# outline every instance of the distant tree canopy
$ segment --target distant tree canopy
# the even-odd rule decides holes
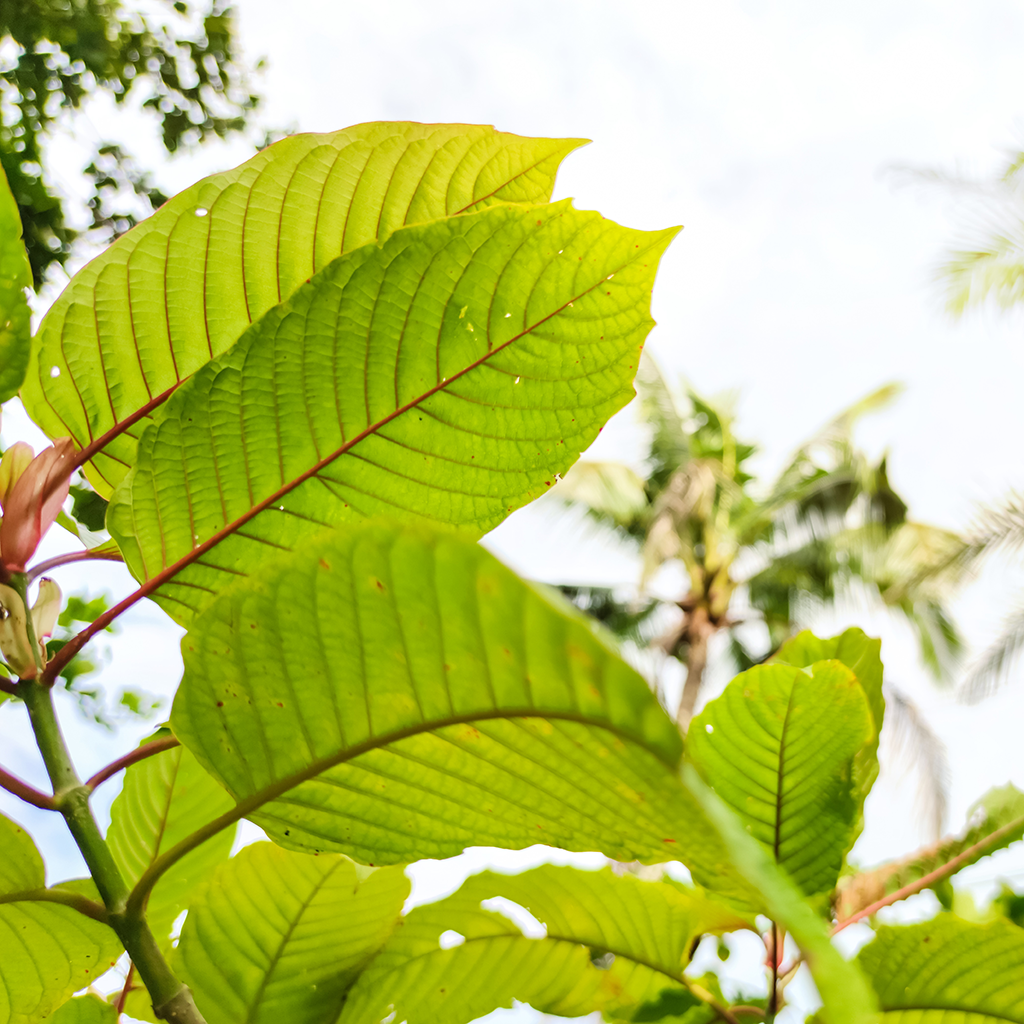
[[[51,265],[64,265],[79,231],[69,225],[64,201],[47,182],[45,140],[59,118],[99,92],[109,93],[119,105],[141,94],[144,108],[157,114],[162,145],[169,154],[214,135],[221,138],[242,130],[259,99],[249,91],[245,67],[240,63],[232,11],[217,0],[192,2],[155,0],[145,6],[113,0],[3,0],[0,11],[0,160],[20,210],[35,285],[38,289]],[[87,204],[93,216],[87,230],[107,230],[110,240],[137,223],[141,198],[143,215],[167,199],[121,145],[111,141],[99,143],[84,173],[93,181]]]

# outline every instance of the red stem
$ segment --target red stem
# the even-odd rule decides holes
[[[179,746],[179,742],[176,737],[168,736],[138,747],[132,751],[104,767],[86,782],[85,786],[90,793],[118,772],[131,765],[163,751]]]
[[[874,914],[883,908],[917,893],[953,874],[978,854],[1024,826],[1024,816],[1014,820],[968,848],[945,864],[902,888],[868,906],[835,925],[830,934],[834,935],[848,926]]]
[[[57,810],[52,797],[26,783],[4,769],[0,767],[0,788],[4,789],[28,803],[41,809],[52,810]]]
[[[102,553],[98,553],[89,550],[59,555],[39,563],[28,570],[28,579],[30,583],[45,572],[63,565],[86,560],[100,560],[123,561],[123,557],[119,551],[113,551]]]
[[[132,988],[132,979],[134,971],[134,964],[129,960],[129,966],[126,974],[124,983],[115,1008],[118,1020],[119,1021],[124,1009],[128,995]]]
[[[19,696],[18,685],[7,678],[0,676],[0,691],[7,693],[13,696]]]
[[[187,377],[173,385],[164,392],[154,398],[81,450],[75,457],[72,463],[72,471],[80,467],[90,460],[108,444],[126,430],[145,417],[166,401]]]

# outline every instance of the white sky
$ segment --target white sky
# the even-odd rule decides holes
[[[484,123],[521,134],[590,137],[594,144],[568,157],[555,193],[636,228],[687,225],[663,261],[653,300],[657,326],[649,345],[664,367],[708,393],[739,388],[739,431],[764,446],[757,468],[769,474],[799,441],[842,408],[886,381],[901,380],[908,390],[896,408],[865,423],[860,439],[874,453],[891,447],[890,476],[916,518],[962,529],[976,504],[1024,486],[1021,399],[1024,318],[976,314],[956,323],[945,317],[930,273],[953,232],[950,202],[936,191],[893,185],[895,165],[939,166],[983,173],[999,165],[1002,149],[1024,141],[1024,6],[1005,0],[972,3],[864,0],[850,4],[575,0],[465,0],[346,2],[237,0],[243,42],[251,58],[267,55],[265,123],[323,131],[383,118]],[[1018,735],[1024,711],[1024,668],[1006,690],[977,708],[965,708],[929,685],[906,631],[885,617],[852,606],[815,625],[825,634],[856,622],[881,636],[890,677],[916,698],[949,748],[952,777],[951,828],[958,828],[970,803],[991,785],[1024,780]],[[635,579],[633,562],[534,508],[517,513],[487,544],[525,575],[592,581]],[[177,633],[153,607],[131,613],[132,629],[114,641],[107,686],[136,685],[167,694],[178,681]],[[913,816],[914,786],[898,768],[875,790],[859,852],[866,864],[909,850],[927,837]],[[975,650],[992,638],[1024,578],[1013,566],[993,566],[956,606]],[[174,189],[250,155],[238,142],[163,165],[157,179]],[[127,736],[111,742],[66,713],[65,722],[86,774],[125,749]],[[601,438],[601,455],[636,459],[638,437],[627,410]],[[483,854],[416,875],[422,897],[451,887]],[[1024,858],[1011,852],[973,870],[981,890],[1002,871],[1024,883]],[[3,801],[0,806],[27,822],[44,848],[60,840],[61,826]],[[4,760],[41,782],[30,746],[16,735]],[[87,142],[119,129],[103,105],[77,128]],[[96,586],[94,571],[69,569],[61,583]],[[78,870],[68,856],[53,858],[54,879]],[[495,1014],[503,1021],[536,1019],[526,1009]],[[16,713],[3,708],[0,727],[9,733]],[[143,156],[150,152],[134,130],[130,141]],[[525,863],[525,855],[501,855],[501,864]]]

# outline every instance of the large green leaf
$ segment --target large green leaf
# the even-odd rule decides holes
[[[337,256],[386,236],[403,224],[423,223],[501,202],[544,202],[549,199],[558,163],[583,140],[532,139],[499,133],[485,126],[372,123],[325,135],[303,134],[282,140],[233,170],[209,177],[182,192],[79,272],[42,321],[23,396],[30,414],[51,437],[70,435],[81,448],[128,420],[234,343],[244,330]],[[134,461],[138,428],[124,430],[93,462],[89,478],[105,497]]]
[[[0,403],[5,402],[16,394],[24,379],[29,360],[30,348],[30,311],[24,290],[32,286],[32,273],[22,237],[22,224],[17,204],[9,188],[4,171],[0,167]]]
[[[88,985],[113,965],[122,949],[111,928],[65,905],[44,899],[46,893],[43,861],[31,838],[16,824],[0,814],[0,1024],[33,1024],[50,1014],[75,991]]]
[[[842,921],[889,895],[956,861],[946,877],[1011,844],[1024,838],[1024,794],[1010,783],[990,790],[969,809],[967,816],[967,824],[960,834],[945,838],[904,858],[849,877],[841,884],[836,909],[837,920]]]
[[[682,858],[703,882],[729,888],[721,846],[709,845],[700,811],[678,782],[681,739],[644,680],[609,648],[582,614],[520,580],[478,545],[453,533],[374,523],[312,541],[272,574],[241,582],[207,610],[183,641],[185,672],[171,715],[174,732],[239,801],[237,811],[264,827],[277,842],[294,849],[338,851],[375,864],[451,856],[474,844],[516,848],[541,843],[651,862]]]
[[[744,920],[695,891],[661,882],[645,882],[631,876],[616,877],[608,867],[597,872],[548,865],[514,876],[486,872],[470,878],[453,897],[411,911],[384,947],[360,975],[347,1000],[339,1024],[376,1024],[388,1018],[413,1024],[463,1024],[517,999],[549,1013],[575,1017],[596,1010],[630,1018],[645,1005],[671,1001],[679,1012],[701,1004],[682,979],[696,938],[707,931],[716,933],[745,927]],[[512,918],[499,910],[502,906],[543,926],[544,934],[525,934]]]
[[[800,892],[786,873],[780,870],[764,846],[752,838],[741,819],[701,778],[692,764],[684,764],[681,780],[700,805],[727,850],[731,865],[759,895],[760,909],[790,934],[799,947],[823,1002],[820,1016],[828,1024],[875,1024],[877,1002],[864,976],[857,966],[844,960],[832,944],[824,922]]]
[[[824,639],[817,638],[809,631],[802,632],[782,645],[771,661],[806,668],[819,661],[837,660],[854,672],[866,696],[873,721],[874,737],[858,751],[854,758],[852,775],[854,790],[860,810],[853,837],[858,837],[863,827],[863,805],[877,777],[879,769],[877,753],[885,710],[885,699],[883,693],[883,667],[880,655],[881,641],[867,636],[860,628],[852,627],[835,637]]]
[[[345,857],[293,854],[269,843],[257,843],[223,865],[190,906],[174,961],[209,1024],[283,1024],[335,1024],[346,992],[364,963],[380,948],[397,923],[410,886],[401,868],[361,869]]]
[[[930,921],[911,926],[879,928],[876,938],[858,954],[858,961],[877,992],[885,1021],[904,1024],[1024,1024],[1024,930],[1002,919],[986,924],[972,924],[945,912]]]
[[[676,231],[642,232],[627,229],[565,203],[537,207],[503,206],[397,231],[382,245],[373,244],[341,258],[258,322],[230,351],[210,362],[175,394],[143,435],[137,464],[114,495],[106,521],[140,580],[170,575],[155,597],[178,620],[186,623],[217,593],[242,575],[255,574],[313,530],[376,515],[426,518],[463,527],[476,537],[549,488],[595,437],[606,420],[629,400],[639,353],[650,328],[649,297],[659,256]]]
[[[122,791],[113,803],[108,840],[113,856],[127,883],[133,885],[158,856],[232,806],[232,800],[224,790],[199,764],[191,753],[179,747],[164,751],[130,766],[126,772]],[[148,903],[147,914],[151,929],[159,940],[168,940],[175,917],[186,907],[189,895],[198,883],[206,879],[218,863],[229,855],[235,830],[230,829],[217,834],[174,865],[155,888]]]
[[[737,813],[750,833],[767,849],[807,896],[829,893],[834,888],[859,817],[859,806],[850,783],[854,755],[875,737],[867,698],[854,673],[837,661],[823,661],[806,670],[782,664],[756,667],[736,677],[691,723],[687,741],[687,756],[716,793]]]

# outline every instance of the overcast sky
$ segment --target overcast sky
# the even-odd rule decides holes
[[[946,316],[931,272],[957,227],[952,201],[940,192],[900,182],[895,167],[939,167],[983,174],[999,166],[1007,147],[1024,147],[1024,6],[1002,0],[973,3],[863,0],[856,4],[571,0],[446,1],[237,0],[240,29],[248,56],[269,59],[260,80],[266,125],[323,132],[374,119],[486,123],[521,134],[590,137],[594,143],[568,157],[555,193],[635,228],[686,225],[662,263],[654,295],[655,330],[648,346],[665,368],[707,393],[739,390],[739,433],[763,446],[756,467],[769,474],[800,441],[845,406],[886,381],[902,381],[907,391],[895,408],[866,423],[859,439],[873,452],[891,448],[890,476],[917,519],[963,529],[977,504],[1024,486],[1021,393],[1024,376],[1024,318],[976,314],[956,323]],[[952,777],[950,828],[958,828],[970,803],[991,785],[1012,779],[1024,787],[1018,732],[1024,716],[1024,677],[978,708],[965,708],[930,686],[906,631],[885,617],[851,605],[814,624],[825,634],[855,622],[881,635],[889,676],[916,698],[949,748]],[[524,574],[581,581],[634,580],[636,564],[535,507],[516,514],[486,542]],[[137,685],[168,695],[178,680],[177,633],[157,608],[133,611],[134,637],[114,638],[107,686]],[[896,768],[873,794],[859,854],[865,863],[905,852],[927,838],[905,770]],[[1024,579],[1015,566],[993,566],[956,607],[976,650],[992,638]],[[237,142],[178,159],[158,169],[157,179],[176,190],[251,153]],[[68,712],[64,718],[87,772],[122,750]],[[641,454],[629,409],[602,435],[601,454],[636,460]],[[445,890],[487,855],[417,874],[419,895]],[[980,891],[1002,871],[1024,884],[1024,858],[1006,853],[973,872]],[[81,141],[104,138],[123,127],[101,104],[76,126]],[[60,827],[18,810],[44,845],[58,840]],[[25,776],[40,777],[29,746],[16,738],[12,756]],[[61,583],[88,586],[91,573],[69,568]],[[73,857],[53,863],[53,878],[75,872]],[[516,1009],[494,1019],[534,1020],[532,1011]],[[10,729],[18,709],[2,709],[0,726]],[[501,855],[501,864],[524,864],[524,856]]]

